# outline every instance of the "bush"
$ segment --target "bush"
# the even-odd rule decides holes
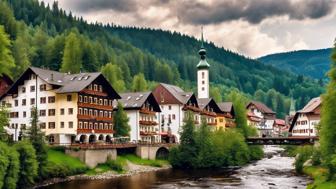
[[[303,166],[305,162],[309,159],[310,159],[313,154],[314,148],[311,146],[303,146],[298,148],[297,151],[298,152],[295,161],[295,168],[296,172],[302,174],[303,172]]]
[[[4,185],[4,180],[7,169],[9,164],[9,160],[7,156],[9,149],[8,151],[8,146],[5,144],[1,142],[0,143],[0,187],[1,189]]]
[[[15,149],[11,148],[10,148],[8,152],[8,158],[9,162],[4,181],[4,185],[3,189],[16,189],[16,187],[18,179],[20,167],[19,155],[17,151]]]
[[[260,160],[264,155],[264,153],[261,146],[249,146],[249,150],[250,160]]]
[[[122,172],[124,171],[123,164],[121,161],[113,160],[108,160],[105,164],[113,170],[117,172]]]
[[[26,141],[22,141],[20,142],[19,142],[14,145],[16,149],[19,154],[20,166],[19,177],[17,185],[18,188],[26,188],[34,184],[34,180],[38,175],[38,163],[36,159],[35,149],[33,148],[32,144]]]

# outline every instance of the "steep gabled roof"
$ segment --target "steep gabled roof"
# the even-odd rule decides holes
[[[222,111],[225,113],[229,113],[233,116],[235,116],[235,114],[233,104],[232,102],[220,102],[222,103],[217,103],[218,106],[221,110]]]
[[[155,112],[161,112],[160,106],[159,105],[155,99],[152,93],[153,92],[131,92],[127,93],[120,93],[121,99],[117,101],[119,102],[123,105],[124,109],[141,109],[147,100],[153,107]],[[118,102],[114,101],[113,106],[115,108],[117,107],[117,103]]]
[[[260,102],[256,101],[252,101],[246,106],[247,108],[251,105],[253,105],[259,110],[263,113],[270,114],[275,114],[275,112],[264,104]]]
[[[19,78],[11,87],[7,92],[8,94],[14,93],[17,89],[18,85],[23,84],[24,80],[28,79],[28,75],[33,73],[37,75],[37,76],[48,84],[56,86],[57,89],[54,91],[57,93],[64,93],[79,92],[84,89],[94,81],[99,79],[106,87],[108,91],[109,95],[113,96],[117,99],[121,98],[116,91],[112,87],[103,75],[99,72],[87,73],[71,74],[67,74],[55,71],[49,70],[33,67],[29,67]]]
[[[212,109],[213,107],[214,111],[214,112],[219,113],[224,113],[219,107],[215,101],[211,98],[198,98],[197,100],[199,108],[202,110],[204,110],[208,104]]]
[[[154,95],[159,103],[165,103],[165,101],[169,101],[169,103],[184,104],[185,104],[191,99],[196,98],[193,92],[187,92],[183,91],[180,87],[173,85],[162,83],[161,83],[153,90]]]

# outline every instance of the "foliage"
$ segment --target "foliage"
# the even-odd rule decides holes
[[[335,175],[336,171],[336,151],[335,153],[336,145],[336,131],[335,133],[336,125],[336,111],[335,107],[336,103],[336,40],[335,42],[333,52],[331,56],[332,63],[328,75],[330,79],[327,89],[326,93],[322,97],[323,104],[322,102],[321,119],[321,126],[320,139],[322,156],[325,161],[325,164],[329,170],[330,178]]]
[[[9,163],[8,157],[7,156],[8,152],[8,148],[7,145],[1,142],[0,143],[0,187],[1,189],[4,185],[4,181],[6,173]]]
[[[211,143],[210,135],[211,135],[209,126],[208,126],[205,118],[203,117],[201,121],[201,123],[200,127],[196,132],[195,138],[198,151],[196,159],[196,163],[197,167],[203,168],[204,167],[208,167],[211,163],[213,161],[211,152],[213,151]]]
[[[314,182],[309,184],[307,187],[307,189],[331,189],[335,188],[336,182],[336,180],[328,180],[328,177],[329,173],[327,168],[320,166],[308,166],[310,167],[305,167],[303,171],[306,174],[313,178]]]
[[[79,73],[81,68],[82,68],[82,58],[83,54],[80,39],[77,38],[79,34],[77,30],[72,30],[66,38],[65,42],[64,53],[62,61],[62,65],[60,71],[67,73],[67,72],[74,73]]]
[[[4,28],[1,24],[0,26],[0,76],[3,74],[5,74],[9,75],[11,71],[11,69],[15,66],[14,61],[11,50],[11,42],[9,38],[9,37],[4,30]]]
[[[36,159],[36,153],[34,148],[29,142],[25,141],[21,141],[17,143],[14,146],[19,154],[20,166],[19,177],[17,185],[18,188],[26,188],[34,184],[34,180],[38,175],[38,163]]]
[[[113,119],[114,123],[114,130],[116,131],[115,135],[120,137],[129,136],[130,129],[130,125],[128,123],[129,119],[126,113],[123,108],[122,104],[119,102],[117,106],[117,111],[115,111]]]
[[[123,72],[120,67],[111,63],[109,63],[102,67],[102,70],[101,68],[102,73],[110,83],[113,87],[115,90],[120,91],[124,91],[125,89],[125,84],[123,78]]]
[[[313,154],[314,148],[311,146],[302,146],[304,147],[299,147],[297,150],[297,154],[295,160],[295,169],[297,173],[303,173],[303,166],[306,161],[310,159]]]
[[[136,75],[135,75],[132,82],[132,91],[137,92],[141,92],[147,90],[148,86],[147,88],[147,82],[144,76],[144,74],[140,73]]]
[[[210,87],[210,95],[217,103],[222,101],[222,98],[220,89],[217,87]]]
[[[78,159],[67,155],[63,152],[49,149],[48,152],[48,160],[47,165],[45,169],[45,172],[44,177],[46,178],[61,177],[65,177],[71,175],[79,174],[84,173],[88,170],[88,167]]]
[[[28,137],[34,148],[36,152],[36,155],[38,163],[38,173],[41,178],[45,177],[44,174],[45,174],[45,170],[44,170],[47,164],[47,157],[48,159],[47,151],[47,147],[44,140],[45,139],[45,135],[44,134],[41,130],[38,124],[38,110],[36,107],[32,107],[31,111],[32,115],[31,117],[30,126],[28,129]]]
[[[124,171],[123,164],[122,162],[115,160],[108,160],[105,164],[111,169],[119,173]]]
[[[10,147],[8,152],[7,154],[9,162],[7,169],[5,172],[6,174],[4,180],[4,185],[3,189],[16,189],[16,187],[18,180],[19,172],[20,168],[19,155],[17,151],[11,147]]]
[[[139,165],[143,165],[157,167],[161,167],[167,164],[167,161],[163,160],[155,160],[145,159],[141,159],[141,158],[137,156],[132,154],[127,154],[129,155],[124,155],[120,156],[120,158],[131,162],[132,163]],[[118,161],[118,158],[117,159]]]
[[[4,141],[8,138],[6,137],[7,133],[5,131],[4,127],[8,125],[9,121],[8,115],[8,111],[5,107],[0,105],[0,141]]]

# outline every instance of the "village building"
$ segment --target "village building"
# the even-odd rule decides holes
[[[89,73],[69,74],[33,67],[29,67],[11,87],[6,93],[0,97],[2,104],[7,106],[10,112],[10,119],[8,128],[6,128],[7,132],[12,135],[14,140],[19,140],[24,130],[30,126],[31,112],[32,108],[36,107],[38,111],[39,126],[43,132],[47,135],[50,143],[65,144],[76,142],[94,142],[98,140],[105,141],[110,141],[113,136],[113,121],[112,117],[113,105],[113,100],[121,98],[101,73]]]
[[[194,120],[195,124],[199,124],[200,120],[199,111],[199,107],[195,95],[191,92],[187,92],[183,91],[180,87],[167,84],[161,83],[153,90],[153,94],[156,100],[159,104],[161,109],[161,114],[159,119],[161,136],[162,137],[162,141],[167,142],[179,142],[180,134],[182,130],[182,126],[183,126],[186,120],[187,112],[190,111],[194,113]]]
[[[161,110],[159,105],[156,100],[152,92],[137,92],[133,93],[120,93],[121,99],[117,101],[121,103],[129,119],[128,123],[131,129],[130,134],[130,140],[135,142],[157,143],[161,142],[160,130],[159,119]],[[115,102],[114,107],[116,110],[117,106],[117,102]]]
[[[8,76],[4,74],[3,73],[0,77],[0,96],[1,96],[6,93],[6,92],[10,87],[13,83],[12,79]]]
[[[321,99],[320,97],[316,97],[309,101],[307,105],[302,109],[297,112],[296,113],[294,117],[291,125],[289,131],[289,133],[290,131],[292,136],[318,136],[318,130],[317,126],[319,125],[320,119],[321,103]]]
[[[217,113],[217,118],[216,116],[217,124],[217,130],[220,129],[226,130],[224,129],[227,128],[233,128],[236,126],[235,121],[235,114],[233,104],[232,102],[221,102],[223,103],[218,103],[218,106],[223,113]]]
[[[268,107],[264,104],[260,102],[255,101],[251,101],[246,107],[247,109],[247,113],[248,123],[250,126],[254,126],[256,127],[258,131],[258,135],[263,137],[268,136],[272,136],[273,134],[273,127],[276,117],[275,112]]]
[[[224,112],[220,109],[215,101],[211,98],[200,98],[198,99],[197,99],[200,110],[201,119],[205,119],[208,126],[210,126],[210,127],[212,131],[217,130],[217,120],[218,114],[224,114]]]
[[[281,137],[286,136],[287,138],[288,134],[289,126],[287,125],[285,120],[281,119],[275,119],[273,127],[273,136],[276,137]]]

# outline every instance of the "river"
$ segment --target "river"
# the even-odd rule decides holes
[[[281,151],[282,149],[276,146],[266,146],[264,149],[266,156],[265,158],[242,168],[234,170],[223,169],[201,170],[164,170],[140,174],[128,177],[122,177],[108,180],[78,181],[72,181],[64,183],[60,183],[45,187],[43,189],[127,189],[134,189],[157,188],[169,189],[210,188],[245,189],[287,189],[292,188],[301,189],[306,188],[307,183],[311,181],[307,177],[296,176],[293,165],[294,158],[281,156]]]

